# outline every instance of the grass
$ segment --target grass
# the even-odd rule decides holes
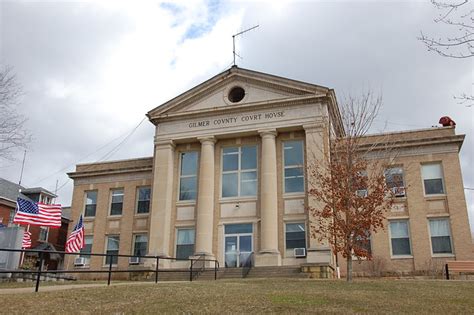
[[[151,283],[105,287],[83,288],[47,292],[31,293],[0,295],[2,302],[0,313],[10,314],[29,313],[41,314],[54,313],[112,314],[135,313],[271,313],[385,313],[453,314],[474,313],[474,281],[384,280],[357,280],[350,284],[340,281],[328,280],[324,281],[301,279],[246,279],[244,280],[230,280],[171,283]]]

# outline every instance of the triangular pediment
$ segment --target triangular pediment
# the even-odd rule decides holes
[[[289,100],[314,96],[325,96],[329,92],[328,88],[271,75],[240,68],[234,66],[165,103],[148,112],[148,116],[152,122],[173,114],[186,114],[186,112],[193,113],[204,110],[221,109],[228,107],[255,105],[274,101]]]

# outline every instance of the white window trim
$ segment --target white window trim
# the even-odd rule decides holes
[[[105,248],[104,254],[107,254],[108,248],[108,241],[109,237],[119,237],[119,245],[118,254],[120,254],[120,234],[111,234],[105,236],[105,244],[104,248]],[[103,267],[107,267],[110,265],[106,263],[106,260],[107,256],[104,256],[103,259]],[[117,262],[117,264],[112,264],[112,267],[117,267],[118,264],[118,259],[119,261],[120,257],[118,257]]]
[[[405,174],[405,170],[403,166],[404,165],[400,165],[396,164],[398,165],[391,165],[385,169],[384,173],[385,183],[387,183],[386,178],[386,171],[390,169],[393,169],[398,168],[402,170],[402,177],[403,181],[402,183],[404,191],[404,196],[395,196],[396,200],[402,200],[407,198],[407,188]],[[400,188],[399,186],[398,188]],[[424,187],[423,188],[424,190]]]
[[[176,203],[196,203],[199,191],[199,182],[200,160],[200,154],[199,150],[187,150],[183,151],[179,151],[178,154],[178,183],[177,190]],[[180,196],[181,178],[185,178],[196,177],[196,197],[195,199],[185,200],[180,200]],[[182,176],[181,173],[182,155],[182,153],[191,153],[191,152],[197,152],[197,156],[196,175],[186,175]]]
[[[369,231],[370,235],[369,239],[369,243],[371,251],[371,255],[374,256],[373,245],[373,234],[375,234],[371,231]],[[352,261],[359,260],[354,254],[353,249],[352,252]],[[360,257],[360,260],[364,261],[369,259],[366,257]],[[391,247],[391,243],[390,241],[390,245]]]
[[[135,253],[136,240],[137,236],[146,236],[147,238],[146,254],[140,256],[146,256],[148,252],[149,248],[149,240],[148,233],[134,233],[132,239],[132,244],[131,249],[132,247],[132,251],[130,255],[134,255]],[[140,264],[142,264],[145,262],[141,260],[140,259]]]
[[[194,244],[193,242],[194,247],[194,251],[195,251],[196,241],[196,227],[191,225],[186,225],[184,226],[177,226],[175,229],[175,240],[174,253],[174,257],[177,257],[178,236],[178,230],[193,229],[194,229]]]
[[[143,185],[145,186],[137,186],[136,189],[136,195],[135,210],[134,214],[137,216],[148,216],[150,212],[151,208],[151,186],[147,185]],[[150,196],[149,203],[150,201],[148,212],[144,213],[138,213],[138,204],[140,200],[139,199],[139,190],[142,188],[149,188],[150,190]]]
[[[412,259],[413,257],[413,253],[411,235],[411,231],[409,221],[409,219],[400,219],[396,218],[398,219],[389,219],[388,222],[388,226],[389,234],[388,232],[389,239],[389,243],[390,255],[391,259]],[[393,255],[392,244],[392,240],[390,223],[395,221],[405,221],[407,224],[408,235],[410,250],[411,255]]]
[[[48,242],[49,232],[49,227],[40,226],[40,232],[38,236],[38,241],[44,242]],[[46,230],[45,239],[41,239],[40,236],[41,236],[41,232],[42,230]]]
[[[82,257],[84,258],[86,262],[84,266],[74,266],[74,268],[89,268],[90,264],[90,259],[91,261],[92,256],[88,257]],[[91,254],[92,252],[92,247],[94,243],[93,240],[93,235],[84,235],[84,246],[85,244],[85,239],[88,237],[92,237],[91,250]],[[77,258],[81,257],[81,253],[79,250],[79,253],[74,257]]]
[[[296,224],[303,223],[305,228],[305,248],[307,252],[309,242],[308,241],[308,226],[306,220],[290,220],[288,221],[284,221],[284,247],[285,257],[294,258],[294,253],[291,253],[291,255],[288,255],[287,251],[291,251],[293,249],[287,249],[286,244],[286,234],[287,224]]]
[[[254,200],[258,199],[259,187],[260,184],[259,179],[259,144],[240,144],[238,145],[228,145],[221,147],[221,151],[220,182],[220,201],[241,200]],[[247,172],[256,172],[256,192],[254,196],[241,196],[240,181],[241,173],[245,173]],[[255,145],[256,149],[256,169],[251,169],[241,170],[241,153],[242,155],[241,147],[250,147]],[[237,196],[222,197],[223,177],[224,174],[234,174],[237,173]],[[224,161],[224,148],[238,148],[238,169],[234,171],[223,171]]]
[[[291,197],[296,196],[305,195],[306,191],[306,187],[305,164],[306,161],[305,156],[305,139],[301,138],[298,138],[294,139],[290,139],[282,140],[281,143],[281,149],[282,153],[281,157],[281,164],[283,169],[282,174],[282,189],[284,197]],[[289,142],[292,141],[301,141],[302,143],[302,150],[303,150],[302,154],[303,162],[302,160],[303,176],[303,191],[299,192],[286,192],[285,177],[285,169],[298,168],[300,168],[300,166],[290,166],[286,167],[284,159],[285,159],[285,142]]]
[[[431,251],[431,256],[434,258],[441,258],[445,257],[447,258],[451,257],[455,257],[455,253],[454,248],[452,233],[451,225],[451,221],[449,216],[443,216],[439,217],[428,217],[427,220],[427,226],[428,230],[430,247]],[[450,233],[449,238],[450,236],[451,253],[439,253],[437,254],[433,253],[432,239],[431,232],[430,221],[433,220],[441,220],[443,219],[448,220],[449,232]]]
[[[110,189],[109,198],[109,202],[108,217],[117,218],[115,217],[120,217],[123,215],[124,209],[125,194],[125,190],[124,187],[118,188],[112,188]],[[121,214],[117,214],[113,215],[111,213],[112,206],[112,202],[113,192],[117,190],[122,190],[122,210]]]
[[[423,194],[425,198],[436,197],[446,196],[447,195],[445,182],[444,169],[442,161],[429,161],[431,162],[421,163],[420,164],[420,170],[422,185],[423,190]],[[438,164],[441,166],[442,178],[441,177],[442,181],[443,189],[444,193],[440,194],[426,194],[426,191],[424,183],[423,172],[423,165],[431,165],[434,164]]]
[[[97,213],[98,190],[86,190],[85,192],[84,190],[83,209],[82,214],[84,219],[86,220],[88,219],[92,219],[96,217]],[[88,205],[87,202],[87,193],[90,192],[96,192],[95,215],[93,216],[85,216],[86,206]]]

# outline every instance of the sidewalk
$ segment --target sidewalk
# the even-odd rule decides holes
[[[89,288],[94,287],[107,287],[107,283],[91,284],[82,284],[60,285],[42,285],[40,284],[38,293],[55,291],[73,289]],[[34,282],[33,285],[32,287],[20,288],[8,288],[0,289],[0,295],[9,294],[31,293],[35,291]],[[156,283],[152,282],[125,282],[111,283],[110,286],[119,286],[128,285],[126,286],[135,285],[142,285],[146,284],[153,285],[157,285],[165,283],[181,283],[184,281],[164,281]]]

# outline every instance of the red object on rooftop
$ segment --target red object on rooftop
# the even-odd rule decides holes
[[[442,124],[443,127],[452,126],[456,126],[456,123],[448,116],[444,116],[440,118],[439,123]]]

